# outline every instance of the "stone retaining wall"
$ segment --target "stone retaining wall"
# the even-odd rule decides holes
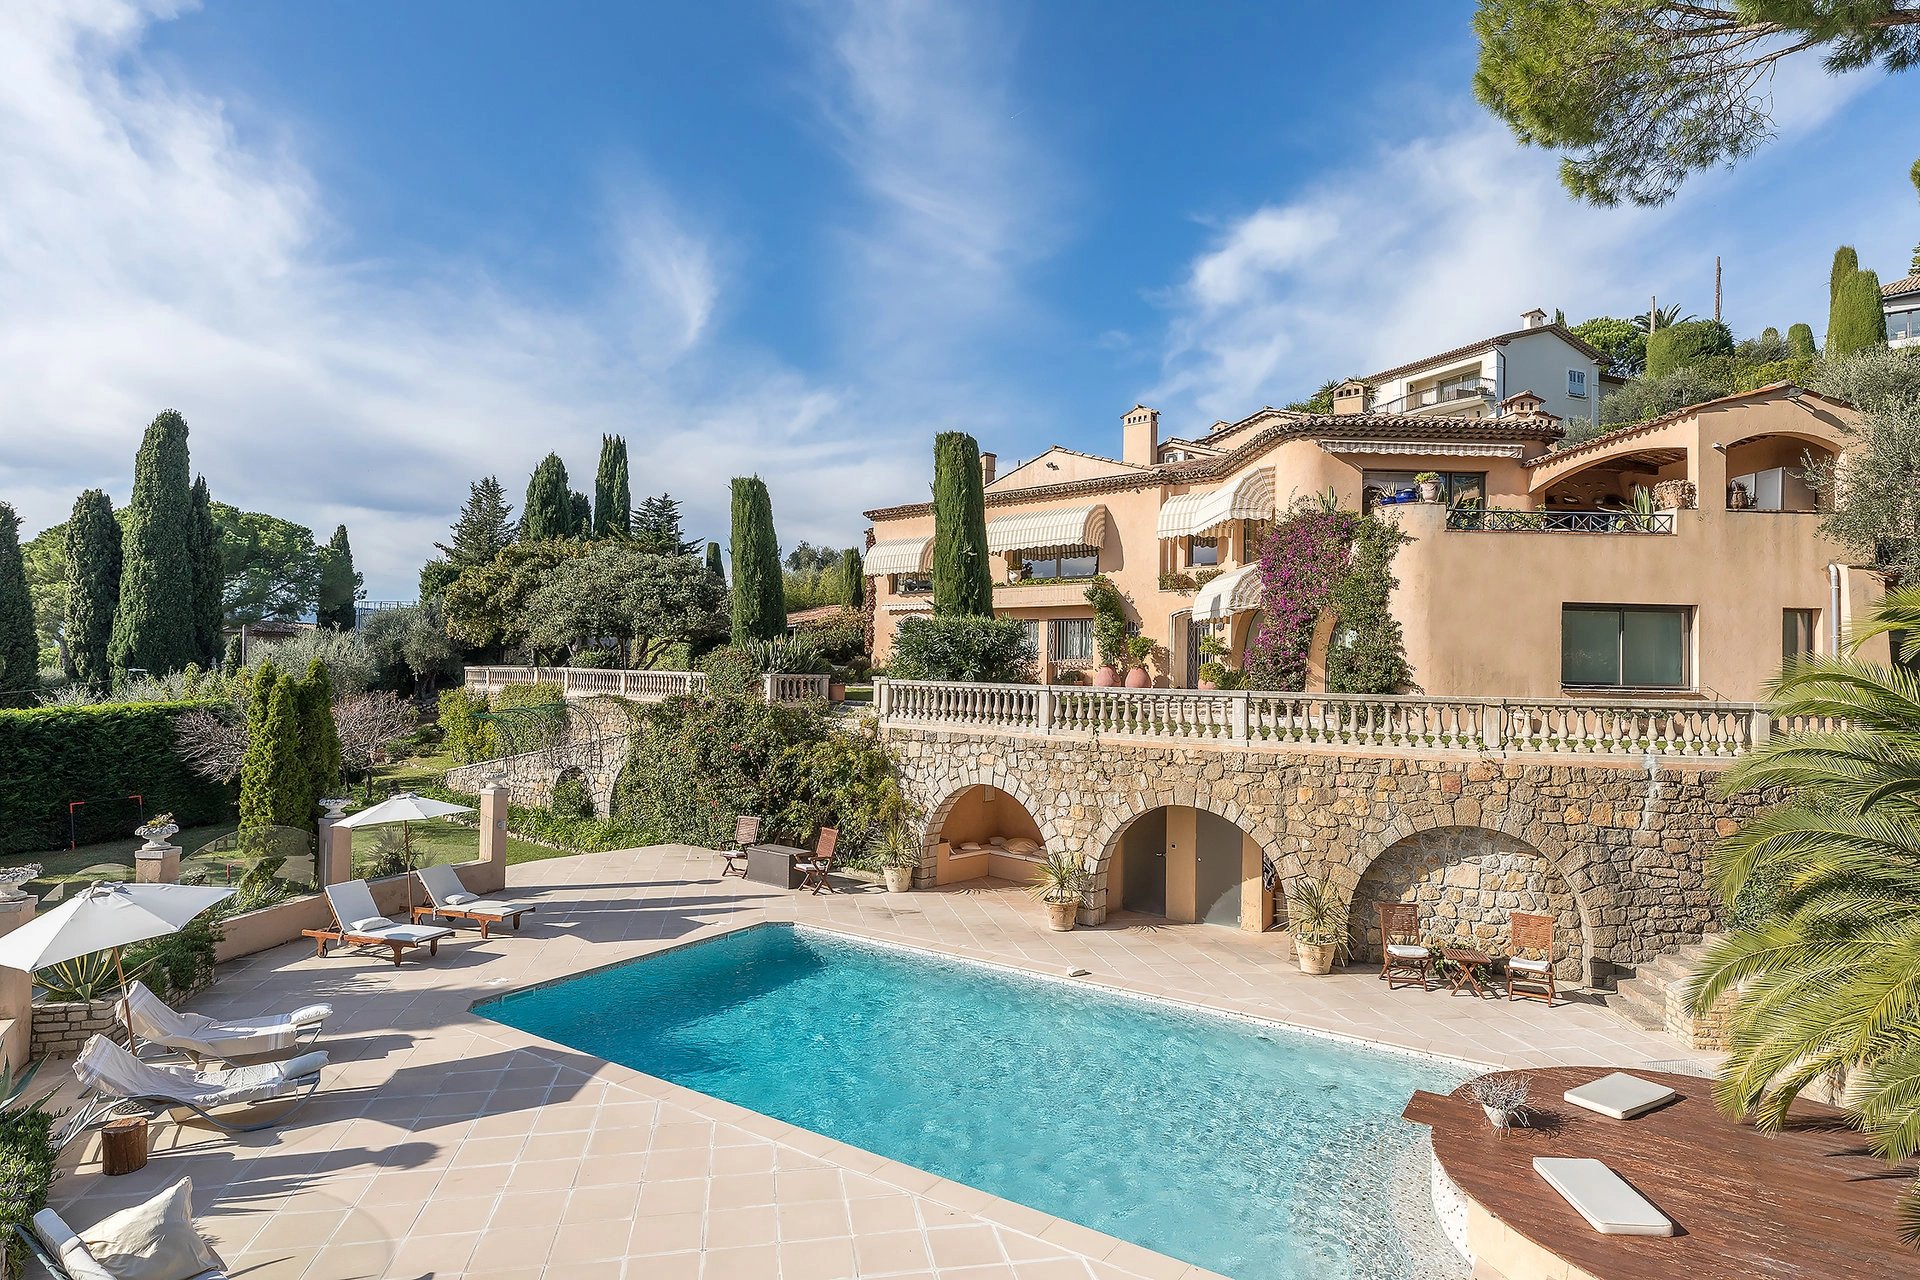
[[[71,1057],[77,1054],[91,1037],[97,1034],[107,1034],[117,1042],[124,1044],[126,1037],[121,1015],[121,1001],[117,998],[82,1002],[39,1001],[33,1006],[31,1055],[35,1059],[50,1057]]]
[[[1635,966],[1715,928],[1717,905],[1703,874],[1707,850],[1760,807],[1763,797],[1717,795],[1718,763],[1637,761],[1619,758],[1516,757],[1495,761],[1466,752],[1242,748],[960,732],[893,726],[882,730],[909,798],[929,816],[919,884],[932,883],[937,835],[954,802],[972,786],[993,786],[1027,808],[1049,848],[1077,849],[1094,872],[1080,922],[1098,925],[1108,912],[1106,871],[1126,829],[1135,819],[1161,805],[1193,806],[1235,821],[1286,876],[1327,872],[1350,893],[1389,849],[1411,842],[1374,880],[1440,902],[1457,889],[1452,912],[1470,928],[1542,900],[1577,929],[1568,946],[1591,981],[1608,984],[1613,966]]]

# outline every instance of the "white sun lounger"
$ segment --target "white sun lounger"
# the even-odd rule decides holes
[[[317,1089],[329,1055],[320,1049],[289,1060],[217,1070],[161,1065],[140,1061],[132,1052],[101,1035],[91,1037],[74,1063],[74,1072],[89,1100],[77,1110],[62,1133],[62,1144],[126,1104],[157,1111],[185,1108],[228,1132],[249,1132],[284,1121],[290,1111],[255,1124],[236,1124],[210,1114],[213,1110],[232,1106],[293,1100],[299,1106]]]
[[[212,1058],[230,1062],[236,1058],[283,1052],[316,1035],[333,1010],[325,1003],[302,1007],[290,1013],[261,1018],[220,1020],[196,1013],[173,1010],[141,982],[130,983],[127,997],[133,1030],[140,1041],[183,1052],[197,1059]]]
[[[1611,1235],[1674,1236],[1676,1224],[1598,1159],[1537,1157],[1533,1162],[1536,1171],[1599,1233]]]
[[[417,868],[417,874],[429,900],[429,904],[414,907],[412,914],[416,923],[424,916],[437,916],[450,919],[467,919],[479,924],[483,940],[487,938],[492,925],[510,921],[516,931],[520,928],[522,916],[537,909],[534,905],[512,901],[482,898],[467,891],[457,872],[448,864],[433,864]]]
[[[379,913],[368,886],[363,879],[325,886],[325,893],[336,922],[336,929],[304,929],[302,935],[316,939],[316,954],[324,955],[329,942],[340,942],[350,946],[391,948],[394,965],[398,966],[407,950],[423,946],[435,957],[440,940],[454,935],[447,927],[399,923]]]
[[[1629,1120],[1653,1110],[1680,1097],[1673,1089],[1623,1073],[1616,1072],[1565,1092],[1563,1096],[1567,1102],[1602,1115],[1621,1120]]]

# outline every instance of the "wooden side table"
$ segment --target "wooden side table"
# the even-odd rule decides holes
[[[1441,954],[1454,964],[1454,970],[1448,977],[1451,994],[1467,988],[1475,998],[1484,998],[1486,994],[1473,974],[1475,967],[1492,965],[1492,956],[1485,952],[1463,947],[1444,947]]]
[[[102,1170],[106,1176],[118,1176],[134,1172],[144,1167],[148,1154],[149,1119],[143,1116],[117,1118],[107,1122],[101,1127],[102,1143]]]

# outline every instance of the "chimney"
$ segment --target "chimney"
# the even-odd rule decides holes
[[[1159,411],[1137,404],[1123,418],[1123,440],[1122,461],[1139,466],[1152,466],[1158,461],[1158,435]]]
[[[1535,329],[1545,327],[1548,322],[1548,315],[1543,309],[1535,308],[1521,314],[1522,329]]]
[[[980,455],[980,463],[983,487],[992,485],[996,477],[997,458],[994,453],[982,451]]]
[[[1365,383],[1355,379],[1351,379],[1337,386],[1333,394],[1333,413],[1338,416],[1348,416],[1367,413],[1372,390]]]
[[[1525,416],[1534,417],[1541,416],[1552,417],[1553,415],[1541,413],[1545,401],[1528,388],[1507,398],[1500,404],[1501,416]]]

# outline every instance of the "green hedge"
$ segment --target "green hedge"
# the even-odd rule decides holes
[[[200,778],[176,751],[174,724],[179,716],[199,703],[169,702],[0,710],[0,854],[48,851],[69,844],[68,807],[73,801],[87,802],[73,813],[79,843],[131,836],[142,810],[128,797],[142,795],[147,817],[170,811],[182,827],[216,823],[231,817],[234,796],[231,787]]]
[[[33,1214],[46,1206],[47,1193],[56,1175],[56,1151],[51,1136],[55,1116],[37,1106],[15,1108],[0,1118],[0,1232],[5,1232],[4,1251],[9,1275],[25,1275],[26,1249],[10,1228],[16,1225],[26,1228]]]

